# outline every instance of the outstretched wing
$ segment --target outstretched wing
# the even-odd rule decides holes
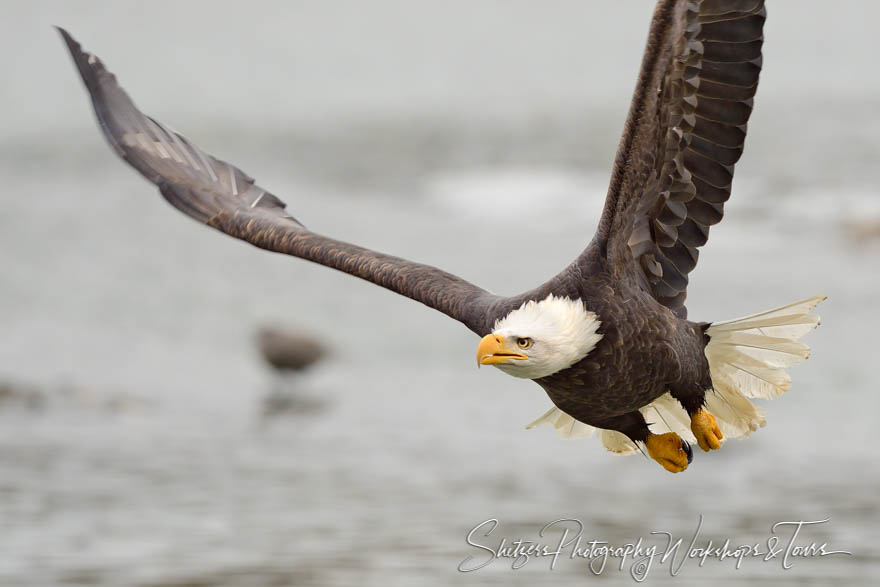
[[[766,17],[763,0],[659,0],[654,16],[634,96],[618,152],[596,240],[617,272],[632,271],[657,300],[682,317],[686,317],[685,299],[689,273],[697,264],[698,248],[707,242],[709,227],[721,221],[724,204],[730,195],[734,166],[742,152],[762,62],[763,25]]]
[[[180,135],[140,112],[97,57],[83,51],[78,43],[63,29],[59,29],[91,96],[99,124],[108,142],[121,157],[157,186],[165,199],[182,212],[220,231],[264,249],[295,256],[339,270],[372,282],[427,305],[461,322],[482,336],[491,328],[488,309],[498,298],[462,279],[433,267],[412,262],[325,237],[310,231],[285,211],[285,204],[277,197],[255,184],[253,179],[236,167],[209,155]]]

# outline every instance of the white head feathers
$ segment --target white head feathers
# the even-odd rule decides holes
[[[593,350],[602,337],[597,331],[601,323],[596,314],[587,310],[581,300],[572,300],[566,297],[551,296],[539,301],[529,301],[496,322],[492,332],[508,339],[531,338],[534,345],[527,351],[520,351],[528,355],[528,359],[495,365],[504,372],[514,376],[535,379],[547,376],[572,366]]]

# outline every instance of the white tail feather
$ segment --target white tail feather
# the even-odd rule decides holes
[[[711,324],[707,330],[710,340],[705,350],[716,395],[731,401],[732,406],[737,404],[735,394],[750,398],[771,399],[787,391],[791,381],[784,369],[800,363],[809,356],[809,347],[797,340],[819,325],[819,317],[809,313],[826,296],[817,296],[812,298],[769,311],[735,320]]]
[[[588,438],[593,436],[597,429],[593,427],[576,420],[558,408],[554,406],[541,416],[526,426],[526,430],[543,425],[549,425],[554,427],[558,435],[562,438]]]
[[[784,369],[799,363],[809,357],[809,347],[797,341],[819,324],[819,317],[808,313],[826,296],[818,296],[758,314],[724,322],[712,323],[707,330],[710,340],[705,349],[714,388],[706,393],[706,409],[714,416],[725,438],[744,437],[765,424],[764,412],[747,398],[771,399],[787,391],[791,381]],[[561,438],[584,438],[596,436],[609,451],[619,454],[631,454],[640,450],[631,440],[619,432],[594,428],[575,419],[555,406],[528,425],[528,429],[542,425],[553,426]],[[687,413],[668,392],[640,409],[653,433],[675,432],[688,442],[695,443]]]

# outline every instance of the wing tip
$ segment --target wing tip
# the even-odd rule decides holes
[[[69,32],[63,27],[59,25],[52,25],[52,27],[57,30],[66,41],[71,41],[75,42]]]
[[[76,59],[78,55],[82,50],[80,43],[74,39],[72,35],[64,28],[58,25],[53,25],[53,28],[60,34],[72,56]]]
[[[54,25],[54,27],[62,37],[85,85],[93,95],[100,90],[102,81],[108,81],[112,84],[115,83],[115,76],[107,70],[103,63],[95,54],[85,51],[80,44],[67,30],[60,26]]]

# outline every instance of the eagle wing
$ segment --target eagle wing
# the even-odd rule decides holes
[[[254,180],[235,166],[213,157],[164,125],[140,112],[113,75],[95,55],[84,52],[79,44],[64,30],[59,28],[92,99],[97,118],[104,135],[117,154],[158,187],[163,197],[175,207],[189,216],[227,234],[267,250],[295,256],[339,270],[372,282],[429,306],[463,323],[477,334],[485,335],[492,326],[487,321],[488,309],[498,298],[473,284],[433,267],[416,263],[322,236],[307,229],[287,212],[282,200],[255,184]]]
[[[724,204],[730,195],[734,165],[741,156],[762,62],[763,27],[766,14],[763,0],[660,0],[655,11],[634,96],[614,164],[611,182],[595,240],[617,274],[633,273],[659,302],[686,318],[685,300],[689,273],[697,264],[699,248],[708,241],[709,227],[721,221]]]

